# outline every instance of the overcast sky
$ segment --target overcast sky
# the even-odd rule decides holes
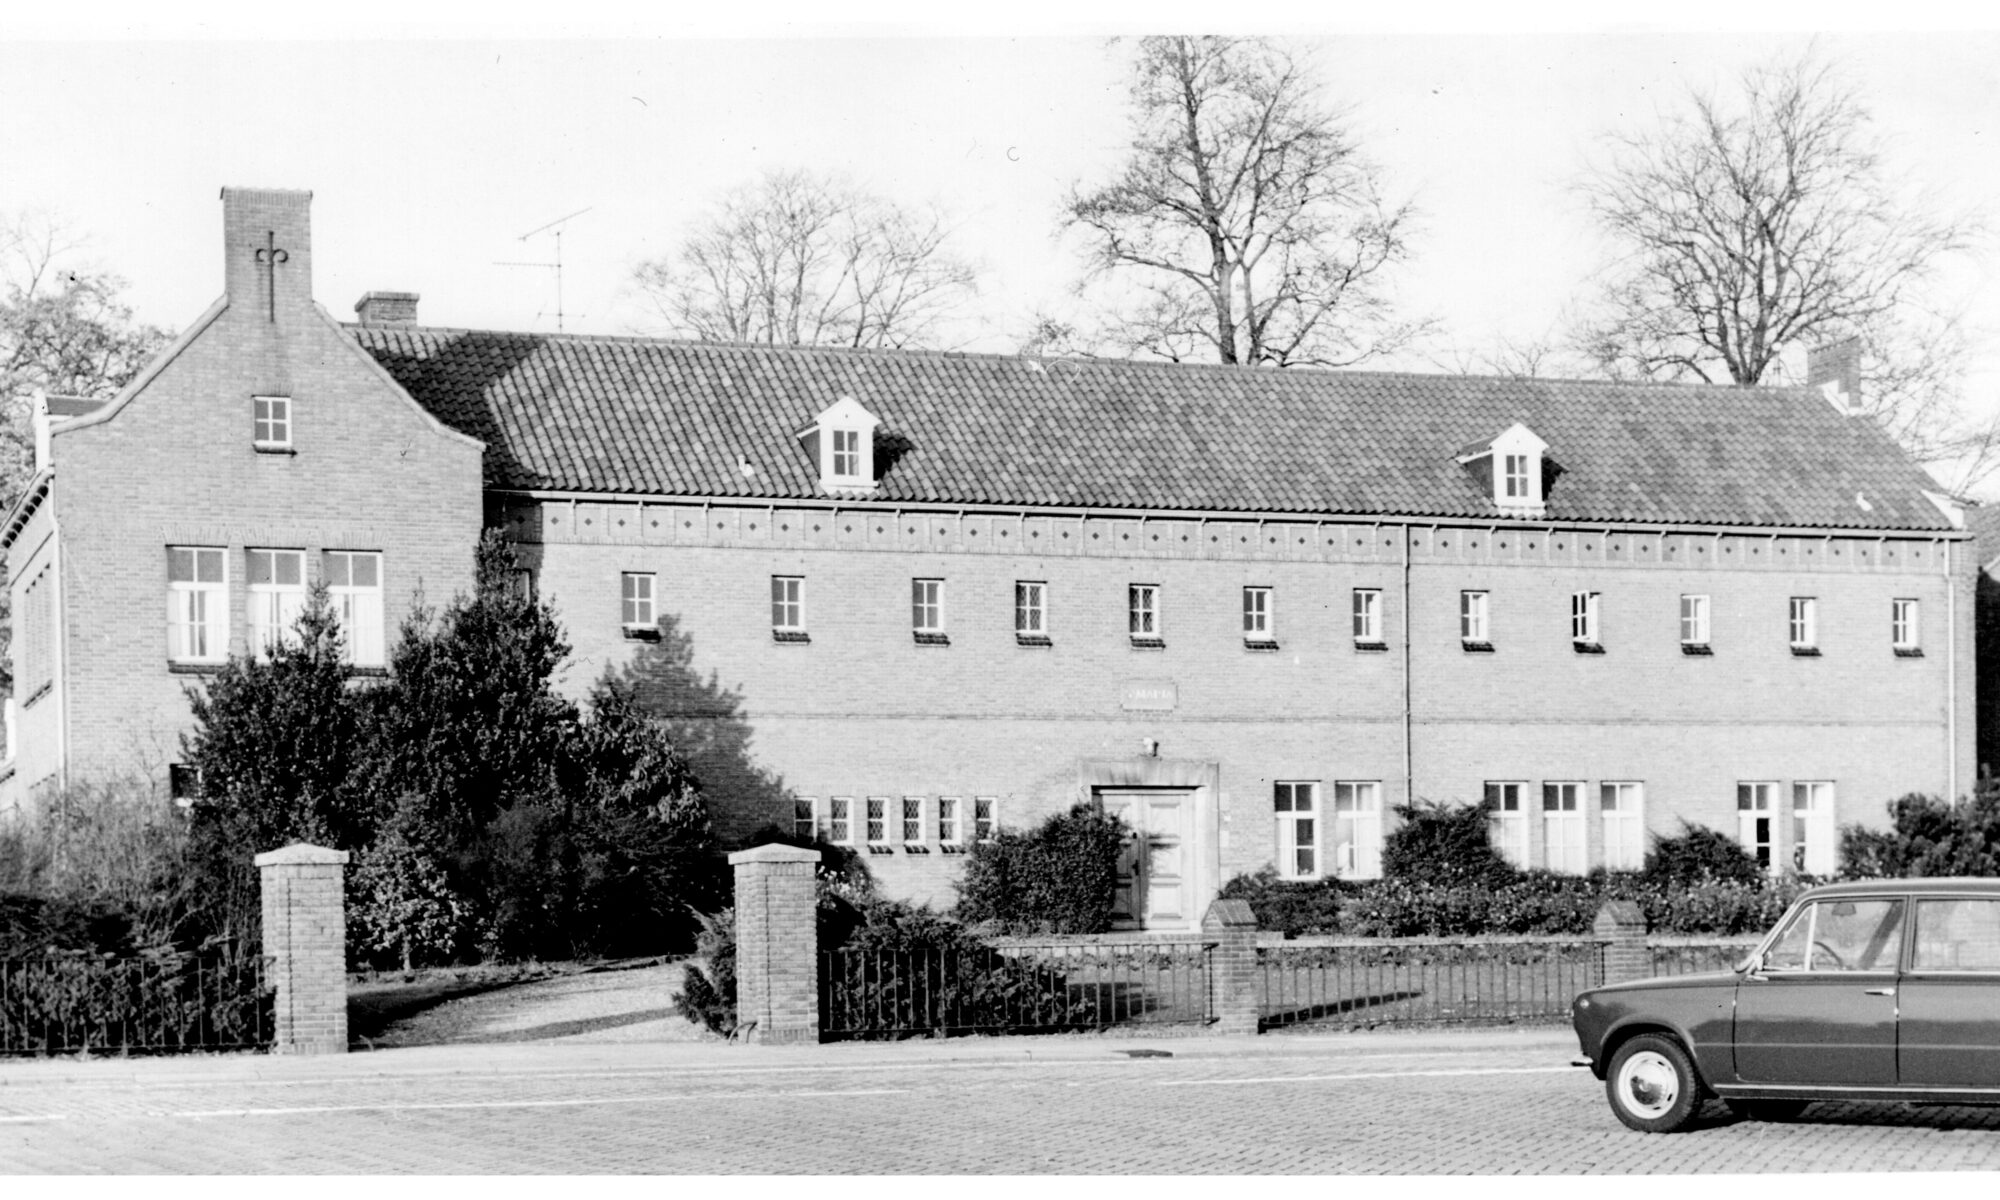
[[[1057,205],[1068,183],[1105,176],[1126,140],[1125,47],[1084,36],[546,39],[101,42],[71,29],[69,40],[0,44],[0,210],[48,209],[90,237],[89,257],[124,276],[142,317],[175,328],[190,322],[221,290],[219,187],[231,184],[312,189],[318,299],[340,317],[370,288],[418,291],[426,324],[553,330],[554,272],[496,262],[553,262],[553,236],[521,234],[586,208],[562,226],[566,324],[573,332],[647,332],[646,311],[624,284],[634,262],[667,251],[716,192],[775,166],[832,170],[895,200],[938,202],[954,216],[956,248],[983,268],[982,323],[961,333],[962,349],[1012,350],[1036,307],[1062,308],[1080,260],[1056,235]],[[1303,39],[1330,100],[1347,105],[1362,148],[1380,163],[1391,194],[1414,196],[1424,215],[1413,264],[1398,278],[1405,307],[1440,318],[1439,352],[1546,334],[1587,284],[1600,253],[1571,187],[1604,130],[1649,126],[1690,87],[1726,86],[1744,66],[1804,47],[1804,33],[1357,34]],[[2000,225],[2000,33],[1903,33],[1875,30],[1821,35],[1819,45],[1866,93],[1899,174]],[[1973,386],[2000,404],[2000,289],[1985,286],[1991,257],[1941,282],[1990,334]]]

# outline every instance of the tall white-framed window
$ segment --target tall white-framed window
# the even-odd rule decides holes
[[[885,796],[868,796],[865,801],[865,841],[871,845],[887,843],[888,839],[888,818],[889,798]]]
[[[773,635],[780,639],[802,639],[805,635],[802,598],[804,578],[793,576],[771,576],[771,615]]]
[[[1602,782],[1600,786],[1600,803],[1604,842],[1604,867],[1615,870],[1638,870],[1643,867],[1645,851],[1644,786],[1638,782]]]
[[[1033,640],[1046,640],[1049,632],[1047,606],[1047,585],[1045,581],[1022,580],[1015,583],[1015,631],[1018,638]]]
[[[793,833],[795,837],[808,839],[815,838],[819,832],[815,808],[815,799],[811,797],[795,797],[793,804]]]
[[[252,653],[259,658],[269,658],[278,647],[294,639],[294,624],[303,608],[306,594],[303,550],[252,549],[246,553],[249,598],[248,615]]]
[[[1489,624],[1489,592],[1482,590],[1461,590],[1460,610],[1461,642],[1467,645],[1490,645],[1491,639]]]
[[[1817,601],[1815,597],[1797,596],[1789,598],[1789,638],[1791,648],[1795,651],[1811,651],[1817,649]]]
[[[1358,645],[1378,646],[1383,644],[1382,617],[1382,593],[1380,589],[1368,588],[1353,589],[1351,604],[1353,641]]]
[[[169,660],[177,662],[196,663],[219,662],[227,659],[229,634],[226,552],[221,548],[168,546],[168,598]]]
[[[345,639],[345,653],[348,661],[357,666],[370,667],[382,666],[385,662],[382,568],[382,554],[372,551],[329,550],[324,553],[323,572],[331,601]]]
[[[904,796],[901,803],[901,840],[907,844],[919,844],[924,843],[923,796]]]
[[[1504,499],[1524,503],[1540,499],[1531,494],[1530,455],[1509,453],[1502,455],[1502,495]]]
[[[836,429],[831,430],[832,442],[831,474],[840,479],[854,479],[860,475],[860,447],[861,431],[854,429]]]
[[[655,594],[656,576],[652,573],[626,572],[621,574],[621,624],[626,631],[642,631],[656,628],[655,611]]]
[[[1274,809],[1276,821],[1277,864],[1281,877],[1291,879],[1314,879],[1320,876],[1318,834],[1319,796],[1320,784],[1316,781],[1280,781],[1274,783]]]
[[[853,845],[853,825],[854,801],[852,797],[834,796],[828,799],[827,841],[839,845]]]
[[[912,633],[920,643],[940,641],[946,636],[943,597],[943,580],[934,578],[914,578],[912,582],[911,595]]]
[[[990,842],[994,840],[997,830],[997,806],[998,802],[996,797],[976,797],[973,802],[973,835],[976,842]]]
[[[1737,783],[1737,802],[1740,842],[1762,868],[1770,869],[1774,864],[1775,826],[1775,797],[1779,786],[1776,782],[1751,781]]]
[[[1546,865],[1549,870],[1578,874],[1588,871],[1587,833],[1582,799],[1584,783],[1576,781],[1543,782],[1543,819]]]
[[[1599,592],[1577,592],[1572,594],[1571,615],[1572,642],[1577,646],[1594,647],[1601,645],[1601,597]]]
[[[1527,869],[1530,865],[1529,829],[1524,800],[1527,784],[1519,781],[1487,781],[1483,787],[1492,827],[1494,845],[1508,861],[1517,867]]]
[[[961,798],[954,796],[939,796],[937,807],[937,840],[941,846],[956,846],[962,844],[961,815]]]
[[[1160,585],[1135,583],[1128,585],[1128,626],[1130,638],[1136,642],[1159,642],[1162,638]]]
[[[1371,879],[1379,877],[1381,872],[1382,824],[1381,784],[1376,781],[1335,781],[1331,837],[1333,853],[1333,872],[1338,878]]]
[[[254,396],[253,401],[253,445],[259,449],[286,449],[292,446],[291,398],[282,396]]]
[[[1268,586],[1247,586],[1242,589],[1242,620],[1243,638],[1246,643],[1269,643],[1275,640],[1274,626],[1273,589]]]
[[[1892,600],[1891,621],[1892,645],[1896,651],[1915,651],[1921,647],[1920,602],[1913,598],[1896,598]]]
[[[1710,640],[1710,596],[1703,594],[1682,594],[1680,598],[1680,642],[1685,647],[1708,647]]]
[[[1829,781],[1799,781],[1793,783],[1793,861],[1795,869],[1812,875],[1829,875],[1835,870],[1834,784]]]

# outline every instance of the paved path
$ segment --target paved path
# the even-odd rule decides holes
[[[0,1173],[64,1171],[135,1172],[1254,1173],[1618,1173],[2000,1169],[2000,1111],[1823,1104],[1793,1125],[1737,1123],[1715,1106],[1700,1129],[1678,1136],[1639,1136],[1616,1124],[1588,1073],[1565,1066],[1573,1047],[1566,1032],[1548,1030],[1133,1040],[1042,1038],[776,1048],[715,1044],[527,1044],[388,1050],[315,1060],[248,1056],[161,1060],[0,1062]]]

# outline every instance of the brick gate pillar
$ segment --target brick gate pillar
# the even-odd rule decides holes
[[[264,953],[271,961],[272,979],[276,989],[274,1054],[346,1053],[347,1046],[345,931],[343,876],[348,853],[300,843],[255,856],[254,863],[260,869]]]
[[[816,1043],[819,1039],[819,969],[816,920],[816,869],[822,857],[818,850],[771,844],[732,853],[728,859],[734,871],[738,1031],[743,1040],[758,1043]]]
[[[1257,965],[1257,921],[1246,899],[1219,899],[1211,903],[1202,920],[1203,937],[1216,943],[1210,962],[1211,1011],[1214,1018],[1213,1032],[1224,1034],[1255,1034],[1260,1031]]]
[[[1603,983],[1649,978],[1654,974],[1644,915],[1636,902],[1629,900],[1610,900],[1603,905],[1593,924],[1593,933],[1605,942]]]

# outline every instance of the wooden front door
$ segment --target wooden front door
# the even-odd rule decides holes
[[[1097,796],[1104,813],[1121,817],[1129,834],[1119,861],[1117,895],[1114,919],[1119,928],[1186,928],[1192,920],[1192,837],[1193,793],[1187,789],[1098,789]]]

